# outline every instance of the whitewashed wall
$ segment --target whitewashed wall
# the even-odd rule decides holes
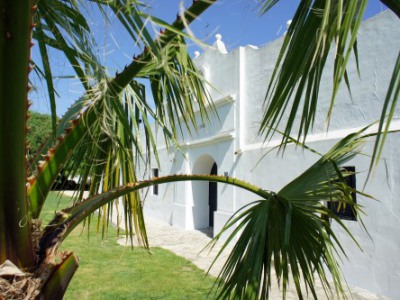
[[[257,134],[262,114],[262,107],[267,87],[282,41],[279,39],[259,49],[253,46],[241,47],[223,55],[217,50],[208,50],[196,59],[196,63],[216,89],[210,91],[219,111],[219,120],[215,118],[201,126],[198,135],[191,137],[185,132],[181,139],[182,155],[174,149],[172,157],[162,145],[162,139],[158,138],[161,164],[159,175],[201,173],[209,173],[214,162],[218,165],[218,174],[233,176],[271,190],[277,191],[317,160],[317,155],[289,146],[283,158],[272,152],[260,161],[261,156],[270,149]],[[336,228],[348,254],[349,262],[344,262],[343,270],[348,283],[395,299],[400,299],[400,211],[400,160],[399,156],[400,134],[393,134],[387,141],[382,160],[374,176],[367,185],[365,192],[374,195],[379,201],[374,201],[358,196],[358,200],[367,214],[363,219],[370,236],[355,222],[345,221],[363,248],[363,252],[338,228]],[[361,77],[358,77],[354,62],[349,63],[348,72],[351,83],[352,98],[344,84],[339,91],[327,136],[326,133],[326,114],[329,104],[332,87],[331,83],[332,63],[328,63],[321,85],[320,102],[316,125],[308,140],[310,146],[322,152],[326,151],[339,139],[355,129],[371,123],[379,118],[389,81],[400,47],[400,23],[397,17],[388,11],[363,22],[359,35],[358,43]],[[145,201],[145,212],[173,225],[188,229],[208,227],[208,183],[180,182],[159,187],[159,195],[155,196],[149,191]],[[214,215],[214,231],[219,231],[230,216],[242,206],[257,198],[245,191],[218,184],[218,209]],[[357,171],[357,187],[362,189],[369,164],[369,157],[360,156],[347,164],[355,166]],[[365,147],[365,152],[371,153],[372,142]],[[399,115],[394,118],[400,128]]]

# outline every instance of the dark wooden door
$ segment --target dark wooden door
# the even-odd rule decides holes
[[[212,227],[214,226],[214,213],[217,209],[217,182],[209,182],[209,226]],[[211,170],[210,174],[213,175],[217,175],[217,165],[218,164],[214,163]]]

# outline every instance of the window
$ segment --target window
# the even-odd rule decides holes
[[[153,185],[152,190],[152,194],[154,195],[158,195],[159,190],[158,189],[158,185]],[[158,168],[154,168],[153,170],[152,168],[152,172],[153,178],[155,178],[159,176],[159,172]]]
[[[336,214],[340,219],[347,220],[357,221],[357,216],[355,211],[348,205],[343,206],[339,207],[339,203],[335,202],[328,202],[328,208]],[[344,178],[347,185],[351,188],[356,189],[356,180],[355,167],[353,166],[342,167],[345,171],[350,173],[350,175],[349,175]],[[354,193],[351,193],[354,203],[357,203],[356,193],[352,192]]]

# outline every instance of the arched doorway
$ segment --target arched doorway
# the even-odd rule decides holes
[[[214,227],[214,213],[217,209],[217,199],[218,195],[217,190],[217,182],[209,182],[209,225],[210,227]],[[211,170],[210,175],[217,175],[217,165],[218,164],[214,163]]]
[[[193,224],[195,229],[202,229],[214,226],[214,213],[217,209],[217,182],[194,181],[192,182],[193,202]],[[193,168],[193,174],[208,174],[217,175],[217,165],[213,158],[209,155],[201,155],[196,161]]]

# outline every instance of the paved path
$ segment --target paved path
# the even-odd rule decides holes
[[[208,271],[211,264],[221,247],[219,243],[210,252],[209,249],[203,250],[211,239],[207,234],[207,231],[203,232],[192,230],[184,230],[147,217],[146,222],[147,230],[149,241],[151,247],[161,247],[170,251],[191,261],[201,269]],[[358,288],[351,288],[351,294],[350,299],[361,300],[369,300],[388,299]],[[211,269],[209,273],[213,276],[217,276],[228,256],[228,250],[224,252]],[[319,284],[317,289],[318,299],[327,299],[325,294],[321,285]],[[291,287],[287,295],[287,299],[298,299],[295,289]],[[281,299],[279,290],[276,287],[272,292],[270,299]],[[126,245],[126,238],[121,238],[118,242],[122,245]]]
[[[186,230],[146,217],[146,226],[149,242],[151,247],[160,247],[171,251],[178,255],[183,257],[191,261],[197,266],[205,271],[208,271],[213,260],[221,248],[219,244],[211,250],[209,248],[205,249],[205,248],[212,238],[206,235],[211,233],[205,229],[203,232],[195,230]],[[212,268],[209,273],[213,276],[217,276],[227,258],[227,251],[225,251],[220,258]],[[122,245],[127,245],[125,238],[121,238],[118,242]]]

